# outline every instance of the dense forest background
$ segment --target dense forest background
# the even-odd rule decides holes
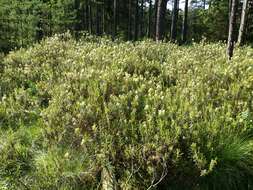
[[[77,37],[84,33],[89,33],[95,35],[107,35],[113,38],[119,38],[125,40],[138,40],[148,38],[156,38],[157,28],[157,10],[162,6],[166,7],[162,14],[159,28],[162,29],[160,39],[169,40],[173,37],[178,43],[185,42],[199,41],[203,39],[210,41],[223,41],[227,40],[229,24],[229,14],[230,0],[195,0],[187,1],[183,0],[179,1],[167,0],[160,1],[144,0],[0,0],[0,50],[6,52],[12,49],[27,46],[39,41],[43,38],[58,33],[62,33],[69,30]],[[252,1],[249,1],[249,3],[245,30],[244,41],[249,44],[253,42],[253,10]],[[238,34],[243,2],[239,1],[236,13],[236,31]],[[183,32],[184,27],[187,27],[187,31]],[[163,4],[158,6],[161,1]],[[173,14],[174,9],[176,14]]]

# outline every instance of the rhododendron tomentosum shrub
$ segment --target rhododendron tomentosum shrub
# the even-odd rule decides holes
[[[210,190],[229,189],[252,189],[253,169],[253,143],[252,139],[253,115],[253,62],[251,47],[237,48],[231,64],[227,64],[225,44],[209,44],[201,43],[186,47],[170,44],[147,41],[133,43],[117,41],[113,42],[107,39],[87,37],[75,42],[70,36],[55,35],[28,49],[23,49],[7,54],[1,63],[0,82],[0,140],[0,189],[95,189],[105,187],[124,189],[206,189]]]

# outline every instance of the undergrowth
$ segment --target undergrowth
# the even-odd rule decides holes
[[[253,189],[253,101],[253,54],[251,47],[237,48],[232,62],[227,63],[224,44],[197,44],[187,47],[170,44],[147,41],[133,43],[127,42],[113,42],[107,39],[92,38],[88,37],[77,42],[67,35],[57,35],[27,49],[23,49],[10,53],[0,63],[0,189],[64,190],[99,189],[103,187],[103,169],[109,170],[115,179],[113,183],[118,189],[219,190],[246,190]]]

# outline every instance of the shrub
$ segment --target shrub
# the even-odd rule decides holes
[[[211,189],[252,189],[253,153],[252,133],[253,61],[250,48],[237,49],[234,58],[229,65],[226,60],[223,44],[195,44],[189,47],[179,47],[172,44],[158,43],[147,41],[133,43],[113,42],[107,39],[95,39],[88,37],[77,42],[71,38],[58,35],[48,39],[28,49],[12,52],[4,58],[0,86],[1,91],[0,98],[0,122],[3,135],[12,136],[24,130],[31,134],[34,128],[41,129],[36,137],[32,136],[28,143],[20,143],[25,137],[21,135],[12,142],[2,139],[4,145],[0,150],[1,155],[11,155],[0,157],[2,163],[11,162],[14,169],[6,168],[6,164],[0,165],[0,170],[5,172],[0,177],[0,185],[8,187],[8,179],[17,179],[12,188],[16,188],[20,183],[31,189],[93,189],[102,187],[104,167],[113,173],[115,185],[122,189]],[[18,155],[13,144],[19,143],[25,157]],[[28,165],[28,169],[18,165],[24,161]],[[34,148],[33,142],[40,142]]]

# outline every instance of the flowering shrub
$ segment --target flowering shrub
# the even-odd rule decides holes
[[[252,49],[247,47],[236,50],[234,59],[227,64],[224,44],[194,44],[188,47],[180,47],[172,44],[156,43],[149,41],[130,43],[112,42],[107,39],[86,39],[76,42],[69,36],[58,35],[48,39],[28,49],[12,52],[3,59],[0,80],[0,140],[0,189],[16,189],[20,187],[26,189],[92,189],[101,188],[103,168],[107,168],[115,177],[114,184],[120,189],[239,189],[246,189],[253,186],[253,143],[252,139],[253,123],[253,58]]]

